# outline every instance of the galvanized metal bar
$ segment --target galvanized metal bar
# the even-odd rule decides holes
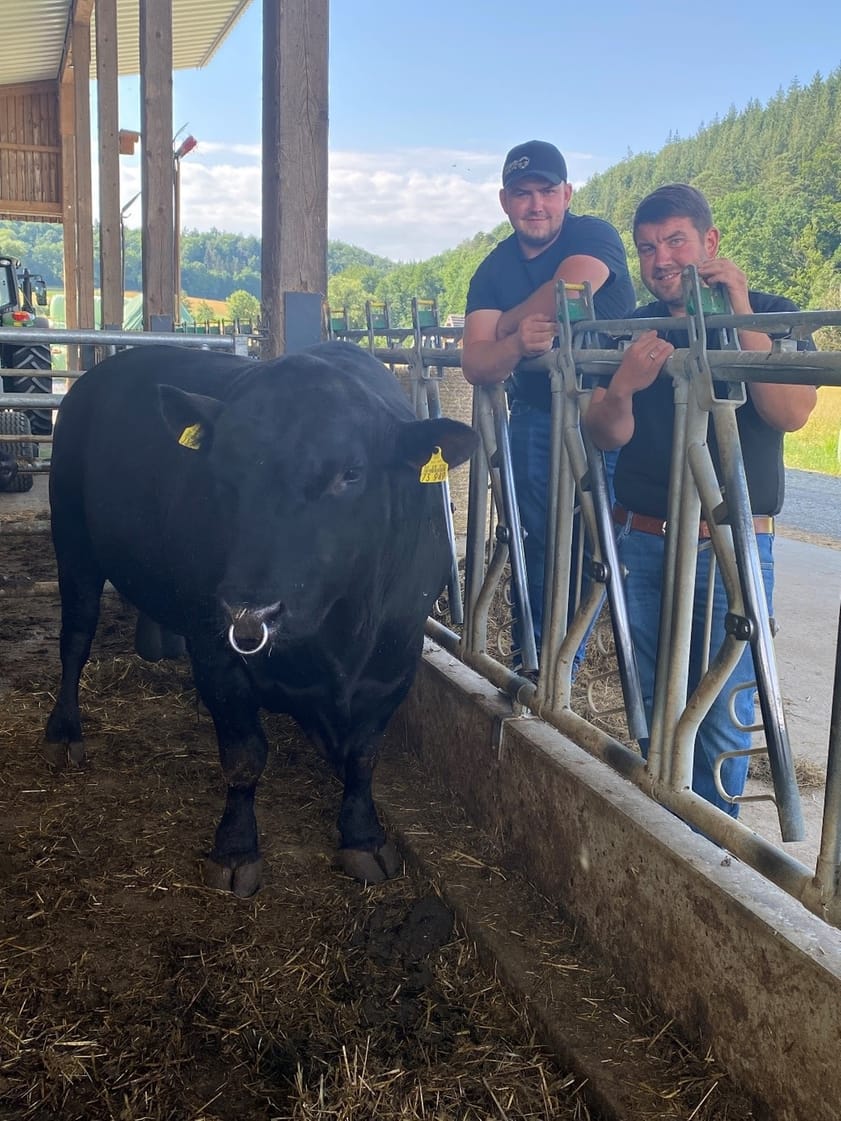
[[[23,411],[36,408],[41,409],[58,409],[64,398],[64,394],[56,394],[0,392],[0,408],[5,408]],[[23,442],[33,442],[34,437],[24,436]],[[2,441],[6,442],[13,438],[3,436]],[[1,369],[0,374],[4,373]]]
[[[128,346],[173,345],[184,346],[194,349],[221,350],[234,351],[236,338],[247,338],[247,336],[224,335],[216,336],[199,336],[170,332],[124,332],[96,330],[39,328],[0,328],[0,343],[66,345],[89,344],[100,346]],[[56,371],[54,376],[63,376],[65,371]]]
[[[587,458],[597,538],[604,568],[604,578],[610,609],[610,616],[619,676],[624,702],[629,735],[637,741],[648,737],[648,729],[634,644],[632,640],[625,592],[617,546],[603,457],[585,434],[584,441]]]
[[[685,373],[674,380],[674,412],[672,432],[672,456],[669,474],[669,502],[664,530],[664,558],[662,568],[658,646],[650,723],[647,762],[648,769],[654,781],[662,780],[668,772],[669,765],[666,748],[665,718],[670,685],[669,680],[671,662],[670,649],[673,613],[677,597],[676,589],[678,580],[677,553],[679,518],[685,456],[688,396],[689,392]],[[671,526],[671,531],[666,535],[666,526]],[[687,573],[683,572],[680,578],[687,579]]]
[[[828,754],[821,841],[816,870],[815,882],[822,899],[837,906],[841,903],[841,824],[838,819],[841,815],[841,609],[839,613],[832,706],[830,721]]]
[[[591,342],[590,336],[579,336],[574,348],[572,325],[578,318],[592,316],[593,296],[591,284],[569,285],[559,282],[556,287],[557,348],[549,355],[552,398],[550,461],[547,513],[543,646],[538,694],[542,702],[556,708],[571,705],[572,678],[576,654],[600,612],[606,595],[603,558],[594,505],[599,501],[603,504],[602,516],[611,520],[603,460],[599,453],[592,470],[600,471],[603,487],[594,489],[580,424],[581,403],[590,395],[580,386],[576,364]],[[590,540],[593,553],[590,589],[582,601],[586,538]],[[573,555],[574,519],[579,518],[579,539]],[[570,618],[570,604],[575,606]],[[557,472],[557,485],[552,485]]]
[[[841,309],[811,311],[805,310],[768,312],[736,315],[731,312],[706,314],[703,321],[709,330],[738,330],[742,329],[755,330],[771,335],[796,330],[798,334],[809,334],[823,327],[841,325]],[[574,333],[598,332],[619,336],[645,330],[689,331],[688,316],[682,322],[673,317],[630,318],[610,320],[580,320],[574,324]]]
[[[519,705],[530,706],[535,692],[534,684],[483,652],[466,650],[456,634],[434,619],[428,618],[425,625],[425,634],[454,656],[487,679]]]
[[[661,607],[654,723],[656,730],[655,761],[660,763],[655,773],[673,790],[691,790],[694,766],[695,741],[699,727],[717,694],[718,672],[705,688],[697,687],[691,701],[687,699],[696,583],[701,499],[697,480],[690,468],[693,457],[707,455],[707,436],[710,404],[690,381],[698,365],[706,356],[706,338],[701,300],[696,299],[697,315],[686,317],[690,346],[684,358],[684,394],[676,395],[675,416],[664,571],[670,572],[670,600]],[[663,676],[667,680],[666,688],[660,685]]]
[[[664,549],[664,593],[662,598],[652,724],[652,743],[649,754],[651,771],[675,789],[691,787],[692,763],[695,742],[677,744],[676,733],[680,716],[686,706],[689,675],[700,514],[700,498],[686,465],[687,451],[694,445],[703,444],[706,438],[708,415],[698,404],[691,389],[675,410],[675,434]]]
[[[453,624],[462,626],[464,619],[457,548],[449,482],[446,478],[440,485],[447,537],[450,553],[450,573],[448,581],[448,605],[450,618]],[[427,412],[431,419],[441,419],[442,415],[438,378],[424,381]]]
[[[485,569],[488,556],[488,544],[486,540],[486,529],[489,523],[489,467],[485,441],[481,439],[469,467],[467,531],[465,558],[465,582],[464,586],[465,618],[463,637],[465,650],[485,652],[487,641],[487,610],[482,617],[479,612],[478,603],[485,577]],[[474,392],[472,396],[472,426],[481,434],[483,428],[492,430],[491,404],[488,395]]]
[[[760,381],[789,384],[841,385],[841,353],[825,351],[773,351],[709,351],[707,356],[715,381],[730,382]],[[579,373],[600,378],[611,377],[621,361],[621,352],[610,350],[589,350],[581,353],[577,364]],[[664,365],[660,377],[680,377],[690,350],[681,348],[675,350]]]
[[[572,562],[572,531],[575,502],[575,480],[565,448],[567,427],[571,425],[578,429],[578,409],[575,397],[575,365],[571,350],[571,334],[565,285],[560,282],[556,287],[556,314],[558,321],[558,349],[551,351],[549,368],[550,408],[550,436],[547,486],[543,602],[540,663],[541,669],[537,690],[542,701],[557,706],[568,706],[571,692],[572,658],[562,644],[568,630],[569,597]]]
[[[495,504],[500,519],[495,530],[496,543],[507,546],[515,594],[519,605],[518,624],[521,634],[521,656],[524,670],[537,670],[537,656],[532,618],[526,579],[523,534],[515,494],[507,421],[507,409],[504,392],[500,385],[474,386],[474,422],[480,434]],[[487,578],[481,579],[479,536],[471,539],[470,578],[468,604],[475,603]],[[475,608],[468,606],[470,645],[473,650],[480,636],[472,616]],[[480,502],[477,491],[480,485],[478,474],[471,473],[472,500],[473,508],[478,508]],[[481,637],[486,640],[486,629]]]
[[[516,498],[504,392],[500,386],[491,386],[484,391],[491,393],[496,445],[496,461],[501,489],[502,508],[505,524],[497,529],[505,532],[514,587],[517,598],[518,626],[520,645],[520,657],[524,671],[532,672],[537,670],[538,663],[531,606],[529,599],[522,527]]]
[[[770,623],[735,410],[748,399],[745,387],[738,394],[732,387],[725,400],[717,396],[709,363],[699,277],[695,268],[689,268],[686,280],[698,318],[690,317],[695,337],[691,349],[693,360],[692,383],[702,406],[710,410],[718,446],[725,506],[718,512],[709,509],[705,512],[710,525],[726,514],[732,533],[733,548],[741,592],[741,615],[747,622],[750,633],[744,637],[750,642],[782,837],[784,841],[802,840],[805,830],[777,672]],[[732,336],[722,341],[738,349],[738,340]]]

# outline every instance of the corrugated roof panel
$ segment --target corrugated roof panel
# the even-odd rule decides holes
[[[0,86],[57,79],[61,63],[72,0],[0,0]],[[252,0],[173,0],[173,69],[197,68],[207,64],[221,43]],[[119,74],[126,75],[139,73],[139,17],[137,0],[117,0]],[[91,34],[92,76],[95,76],[95,23]]]
[[[252,0],[173,0],[172,30],[173,40],[173,70],[190,69],[206,65],[236,22],[249,5]],[[120,75],[131,75],[139,73],[139,13],[137,0],[118,0],[117,7],[118,35],[118,71]],[[92,27],[92,74],[95,66],[95,21]]]
[[[56,78],[62,55],[68,18],[72,0],[28,0],[24,3],[17,3],[12,0],[3,0],[0,18],[0,85],[20,84]]]

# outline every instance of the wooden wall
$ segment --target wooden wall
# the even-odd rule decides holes
[[[54,82],[39,82],[26,85],[0,87],[0,218],[14,220],[33,220],[62,221],[61,173],[61,142],[60,138],[58,84]]]

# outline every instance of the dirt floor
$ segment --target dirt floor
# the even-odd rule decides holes
[[[521,1004],[482,962],[451,911],[434,875],[416,866],[384,886],[363,888],[332,867],[340,787],[320,758],[284,718],[266,718],[273,750],[257,801],[266,864],[265,887],[254,900],[242,901],[202,887],[201,864],[224,800],[211,721],[198,707],[185,663],[143,663],[130,652],[133,613],[114,597],[107,598],[96,646],[82,685],[89,760],[84,770],[52,774],[43,759],[39,742],[57,680],[58,600],[28,595],[24,580],[48,580],[55,575],[47,537],[31,534],[0,536],[0,884],[0,1117],[5,1121],[163,1121],[428,1119],[466,1121],[604,1117],[580,1071],[545,1047]],[[689,1045],[670,1022],[632,999],[577,942],[576,934],[554,918],[551,967],[580,986],[575,997],[595,1046],[618,1030],[635,1077],[658,1104],[632,1117],[744,1121],[760,1116],[731,1085],[707,1048]],[[453,808],[453,834],[437,838],[441,848],[467,864],[490,868],[497,856],[487,838],[472,856]]]

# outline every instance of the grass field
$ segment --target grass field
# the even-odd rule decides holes
[[[818,399],[816,407],[809,421],[800,431],[788,434],[785,439],[785,462],[787,467],[815,471],[832,475],[841,475],[841,387],[825,387],[818,388]]]

